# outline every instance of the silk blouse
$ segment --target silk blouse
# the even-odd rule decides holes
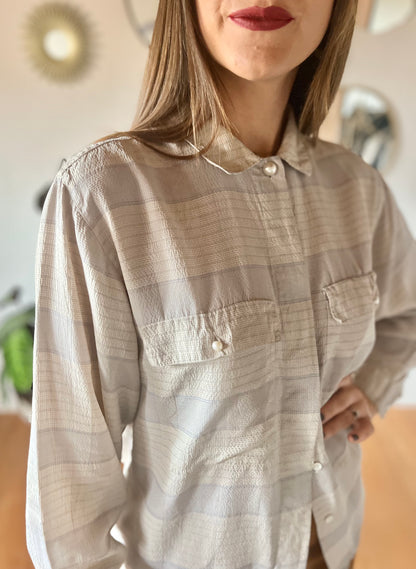
[[[407,374],[416,364],[416,243],[393,195],[380,174],[344,147],[301,135],[291,114],[277,155],[258,157],[224,127],[207,153],[186,162],[178,157],[200,147],[191,140],[161,145],[174,156],[166,157],[129,135],[93,143],[71,156],[56,174],[44,205],[37,244],[33,408],[27,476],[26,526],[28,550],[36,569],[205,569],[305,569],[313,515],[322,550],[328,569],[347,569],[358,548],[365,501],[362,479],[360,443],[349,442],[346,429],[324,440],[320,409],[334,393],[343,377],[356,371],[355,381],[383,415],[400,395]],[[128,426],[132,434],[131,461],[127,471],[121,468],[123,434]],[[120,530],[124,544],[109,533],[114,526]]]

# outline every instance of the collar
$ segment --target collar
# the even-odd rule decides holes
[[[268,159],[256,154],[248,148],[225,127],[220,126],[217,136],[208,150],[202,157],[209,162],[229,174],[240,173]],[[312,174],[312,166],[308,147],[305,135],[299,132],[293,111],[290,107],[287,123],[279,150],[274,156],[286,162],[295,169],[308,176]],[[198,151],[209,141],[210,125],[210,120],[199,130],[199,137],[200,143],[196,146],[191,139],[185,139],[186,143]]]

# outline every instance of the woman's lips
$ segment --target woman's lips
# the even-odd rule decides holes
[[[281,28],[289,24],[294,19],[290,13],[284,9],[274,6],[263,8],[254,6],[253,7],[231,13],[229,17],[239,26],[252,30],[261,30],[266,31]]]

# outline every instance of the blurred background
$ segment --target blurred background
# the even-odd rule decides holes
[[[25,480],[30,427],[34,304],[34,262],[41,209],[48,189],[62,162],[94,140],[112,132],[129,129],[135,112],[158,0],[101,0],[54,2],[23,0],[5,5],[0,37],[2,86],[0,111],[3,136],[0,140],[0,435],[0,569],[33,567],[26,552],[24,524]],[[380,170],[392,190],[412,232],[416,237],[416,162],[413,154],[416,142],[416,0],[360,0],[356,31],[341,88],[321,131],[322,138],[344,144]],[[414,451],[416,439],[416,368],[408,375],[401,397],[382,420],[375,419],[376,433],[363,443],[363,472],[367,494],[367,511],[355,569],[410,569],[416,566],[416,460]],[[125,467],[128,462],[128,436],[126,432]]]

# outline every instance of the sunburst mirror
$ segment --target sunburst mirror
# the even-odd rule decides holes
[[[50,80],[58,82],[70,82],[78,79],[83,76],[92,63],[94,45],[92,27],[86,16],[76,7],[67,3],[49,2],[40,5],[33,9],[27,18],[24,27],[24,41],[29,59],[38,72]]]

